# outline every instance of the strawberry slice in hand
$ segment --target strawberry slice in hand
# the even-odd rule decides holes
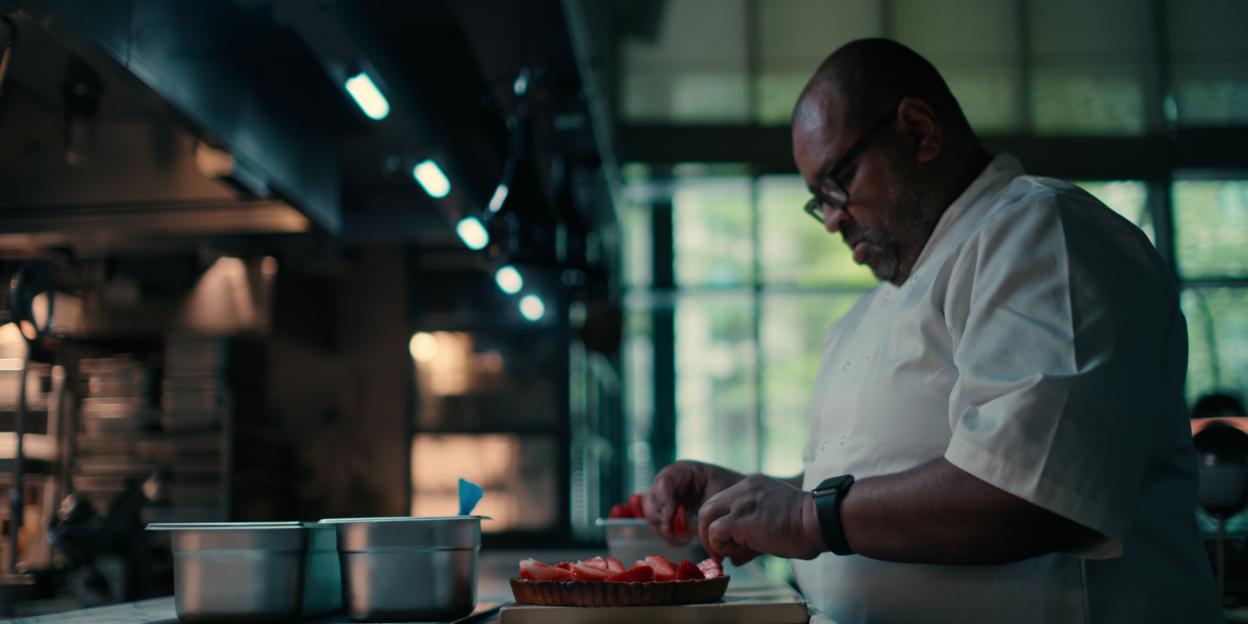
[[[698,566],[687,560],[682,560],[677,568],[676,576],[676,580],[701,580],[707,578]]]
[[[625,571],[617,573],[605,579],[606,582],[617,583],[640,583],[651,582],[655,580],[655,575],[654,571],[651,567],[639,564]]]
[[[686,512],[684,505],[678,505],[670,521],[670,526],[673,534],[679,537],[683,537],[688,535],[688,528]]]
[[[562,568],[550,565],[534,559],[525,559],[520,562],[519,567],[520,577],[524,579],[541,581],[548,580],[568,580],[572,579],[572,572]]]
[[[698,569],[702,572],[705,578],[709,579],[723,576],[723,572],[721,559],[714,557],[710,557],[697,564]]]
[[[655,580],[660,581],[666,581],[675,580],[676,576],[676,569],[674,565],[664,557],[660,555],[652,555],[647,557],[642,561],[637,562],[638,565],[645,565],[651,567],[655,573]]]

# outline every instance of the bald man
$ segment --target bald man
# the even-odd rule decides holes
[[[811,604],[839,622],[1213,622],[1221,619],[1210,566],[1195,527],[1196,468],[1183,399],[1187,336],[1172,278],[1146,236],[1077,186],[1026,174],[1015,157],[985,151],[937,70],[915,52],[890,40],[871,39],[845,44],[821,65],[797,102],[791,126],[795,161],[813,197],[803,208],[882,282],[829,330],[813,395],[803,474],[784,480],[683,460],[662,470],[644,499],[645,514],[660,533],[678,542],[669,524],[676,505],[699,509],[698,536],[708,551],[742,564],[762,553],[792,558],[795,578]]]

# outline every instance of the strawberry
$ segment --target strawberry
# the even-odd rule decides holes
[[[568,580],[572,578],[572,573],[567,570],[538,561],[534,559],[525,559],[520,562],[520,577],[524,579],[535,580]]]
[[[655,576],[653,568],[645,565],[638,564],[628,570],[617,573],[605,579],[606,582],[619,583],[637,583],[650,582],[655,580]]]
[[[685,507],[683,504],[677,506],[670,523],[671,529],[676,536],[684,536],[688,534],[688,527]]]
[[[623,503],[613,505],[610,511],[608,517],[614,519],[628,518],[632,517],[630,507]]]
[[[615,574],[604,568],[595,567],[579,563],[574,565],[571,574],[572,580],[587,581],[602,581]]]
[[[655,579],[659,581],[668,581],[676,579],[676,570],[672,563],[664,557],[660,555],[647,556],[643,561],[636,562],[639,564],[651,567],[655,573]]]
[[[677,569],[676,580],[701,580],[707,578],[698,566],[687,560],[682,560]]]
[[[576,564],[604,570],[608,570],[608,563],[600,556],[587,560],[577,561]]]
[[[716,557],[709,557],[696,565],[707,579],[715,578],[723,575],[721,559]]]
[[[555,567],[566,570],[570,573],[575,563],[564,561],[566,562],[560,562],[554,565]]]
[[[645,516],[642,503],[642,495],[639,493],[635,493],[630,496],[627,503],[632,518],[644,518]]]

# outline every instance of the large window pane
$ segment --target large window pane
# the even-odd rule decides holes
[[[1185,290],[1182,296],[1182,307],[1188,323],[1189,345],[1189,362],[1186,394],[1190,403],[1203,394],[1219,390],[1228,390],[1243,397],[1248,389],[1248,288],[1194,288]]]
[[[823,59],[841,45],[853,39],[879,35],[882,14],[879,0],[839,0],[835,3],[824,0],[771,0],[759,4],[756,23],[759,50],[758,73],[754,86],[757,106],[756,117],[763,124],[787,125],[800,91]]]
[[[805,213],[802,207],[811,196],[799,176],[763,176],[758,182],[761,280],[769,284],[794,284],[805,287],[832,286],[871,287],[877,283],[869,268],[853,263],[851,252],[838,235],[829,234],[822,225]]]
[[[1155,234],[1154,221],[1147,202],[1147,187],[1145,183],[1137,181],[1083,181],[1075,183],[1081,187],[1141,229],[1155,245]]]
[[[651,309],[630,303],[625,311],[625,329],[622,349],[625,371],[624,409],[628,419],[627,437],[629,464],[631,471],[629,478],[629,491],[640,491],[648,487],[654,475],[653,457],[650,442],[654,417],[654,347]]]
[[[677,457],[714,462],[743,471],[757,471],[755,348],[753,337],[753,306],[749,292],[729,294],[681,295],[676,308]]]
[[[1179,125],[1223,125],[1242,124],[1248,120],[1248,38],[1244,34],[1248,27],[1248,3],[1241,0],[1167,0],[1165,5],[1172,73]]]
[[[975,129],[980,132],[1017,130],[1021,124],[1021,65],[1019,39],[1017,35],[1018,3],[995,0],[894,0],[892,13],[896,38],[926,57],[940,71]]]
[[[623,188],[623,201],[620,206],[623,283],[629,287],[648,287],[653,281],[652,214],[651,186],[643,172],[638,172],[625,178]],[[637,166],[630,169],[636,172]]]
[[[746,27],[745,0],[669,0],[661,4],[657,33],[652,36],[634,34],[621,42],[621,113],[624,118],[632,120],[702,122],[745,122],[748,112],[746,61]]]
[[[1142,134],[1148,125],[1149,102],[1159,102],[1160,94],[1154,51],[1152,11],[1136,0],[1107,0],[1091,3],[1080,0],[1032,0],[1027,3],[1033,77],[1031,92],[1032,121],[1035,132],[1046,134]]]
[[[748,176],[703,178],[699,177],[677,178],[672,185],[675,277],[678,285],[737,285],[749,283],[753,278],[753,263],[750,182]]]
[[[825,335],[831,324],[848,311],[860,297],[861,293],[837,294],[813,293],[809,294],[764,294],[761,319],[763,440],[762,471],[773,476],[790,476],[801,471],[801,453],[809,434],[809,414],[812,389],[820,365]]]
[[[1176,181],[1173,185],[1173,194],[1178,262],[1181,275],[1186,278],[1209,277],[1248,277],[1248,181],[1203,181]]]

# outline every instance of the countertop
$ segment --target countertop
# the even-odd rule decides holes
[[[497,607],[511,600],[509,580],[515,574],[517,561],[530,555],[549,562],[587,558],[602,553],[585,551],[547,551],[523,553],[516,551],[481,552],[479,563],[478,586],[478,611],[459,622],[493,622],[497,620]],[[176,615],[172,596],[150,600],[13,620],[27,624],[175,624],[179,621]],[[345,615],[340,614],[304,620],[300,624],[343,624],[351,622]],[[732,571],[734,584],[739,577],[743,582],[764,573],[754,565]],[[812,624],[829,621],[814,618]]]

